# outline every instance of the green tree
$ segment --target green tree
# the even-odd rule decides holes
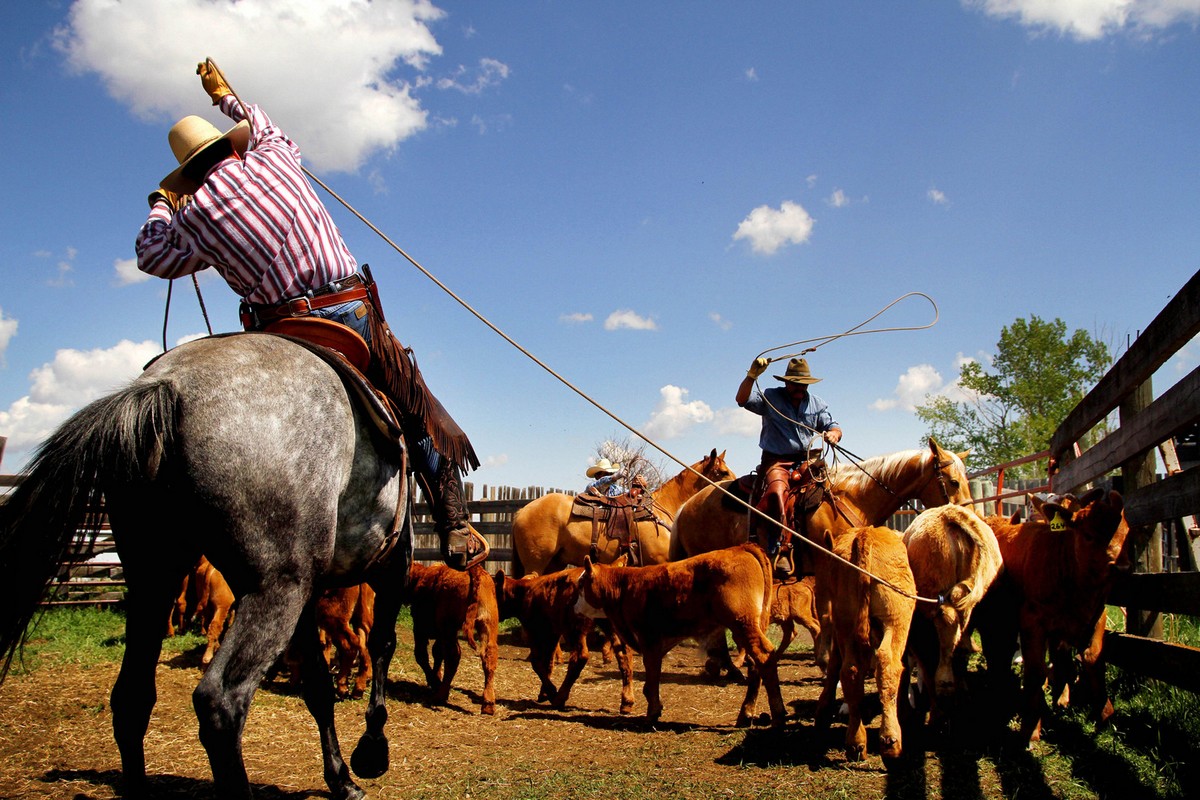
[[[928,434],[952,450],[972,449],[972,463],[991,466],[1045,450],[1059,424],[1108,368],[1111,360],[1108,345],[1080,329],[1068,336],[1066,324],[1059,318],[1050,323],[1032,314],[1028,321],[1020,317],[1002,330],[990,368],[973,360],[962,367],[958,382],[965,399],[953,400],[944,396],[927,396],[927,403],[916,408],[917,417],[929,426]],[[1031,473],[1038,468],[1031,464],[1024,472]]]

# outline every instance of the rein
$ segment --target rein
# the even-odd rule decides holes
[[[779,524],[768,515],[739,498],[663,447],[600,403],[511,337],[451,289],[306,167],[302,165],[303,173],[364,224],[424,276],[494,333],[581,398],[685,470],[691,472],[714,489],[768,522]],[[926,598],[911,594],[880,577],[875,575],[791,529],[786,528],[801,540],[838,561],[902,595],[920,602],[940,604],[937,598]],[[897,302],[911,295],[919,295],[933,302],[928,296],[914,291],[899,298],[866,321],[840,334],[821,338],[832,341],[845,336],[879,332],[875,331],[857,331],[863,325],[877,317]],[[224,77],[216,63],[207,59],[214,69]],[[896,328],[880,330],[916,330],[922,328]],[[232,92],[232,85],[226,80]]]

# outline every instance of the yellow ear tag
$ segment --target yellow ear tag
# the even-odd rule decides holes
[[[1050,529],[1053,531],[1062,531],[1066,529],[1067,524],[1060,512],[1056,512],[1054,517],[1050,523]]]

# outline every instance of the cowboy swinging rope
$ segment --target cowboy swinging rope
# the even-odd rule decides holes
[[[925,293],[914,291],[900,296],[869,318],[844,332],[792,342],[763,350],[756,356],[756,360],[763,357],[768,365],[773,362],[803,356],[839,339],[851,336],[890,332],[925,330],[934,327],[940,318],[940,312],[935,301]],[[860,330],[864,326],[881,316],[890,309],[909,297],[921,297],[928,301],[933,309],[934,317],[929,323],[917,326],[890,327]],[[834,452],[834,462],[836,466],[838,453],[844,454],[850,462],[888,493],[894,495],[893,490],[874,475],[862,467],[863,458],[834,442],[827,442],[828,447]],[[754,385],[759,388],[765,402],[776,414],[792,423],[808,430],[815,436],[821,433],[799,420],[793,419],[769,401],[758,385],[757,377]],[[813,343],[819,343],[794,352],[770,357],[766,357],[767,353]]]
[[[512,338],[446,285],[306,167],[301,165],[305,174],[378,236],[416,269],[484,325],[564,385],[625,429],[647,443],[670,460],[689,471],[733,501],[772,524],[779,524],[768,515],[737,497],[723,487],[712,481],[604,406]],[[787,526],[780,526],[801,541],[896,592],[915,601],[940,605],[944,598],[928,598],[910,593],[856,565]],[[896,328],[862,331],[858,330],[907,297],[917,294],[933,302],[927,295],[915,292],[900,297],[863,322],[841,333],[772,348],[766,352],[814,341],[822,341],[815,348],[845,336],[896,330],[917,330],[930,327],[938,321],[919,328]],[[221,76],[240,106],[245,106],[222,71],[211,58],[206,58],[207,64]]]

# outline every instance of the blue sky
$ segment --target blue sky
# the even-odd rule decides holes
[[[214,115],[194,73],[196,61],[212,56],[244,99],[259,103],[302,146],[308,167],[477,311],[621,419],[688,464],[716,446],[740,473],[757,464],[757,419],[733,406],[733,396],[749,362],[763,349],[848,330],[909,291],[934,298],[941,316],[933,329],[844,338],[808,356],[852,452],[868,456],[916,446],[924,430],[911,411],[930,392],[953,392],[960,363],[992,354],[1002,327],[1021,317],[1059,318],[1119,346],[1146,326],[1200,265],[1200,34],[1200,0],[920,0],[910,3],[844,2],[441,2],[64,0],[7,4],[0,24],[0,434],[9,437],[0,472],[19,470],[37,442],[74,409],[130,379],[161,348],[166,282],[139,275],[131,259],[148,193],[173,166],[165,131],[183,114]],[[486,465],[468,479],[490,485],[578,487],[599,443],[631,434],[506,343],[330,199],[350,249],[375,272],[393,330],[414,350],[430,385],[471,436]],[[176,281],[167,335],[169,345],[205,331],[191,281]],[[236,329],[236,298],[210,270],[199,281],[214,330]],[[933,319],[929,303],[912,297],[875,321],[876,326],[918,326]],[[1200,361],[1195,341],[1154,377],[1157,394]]]

